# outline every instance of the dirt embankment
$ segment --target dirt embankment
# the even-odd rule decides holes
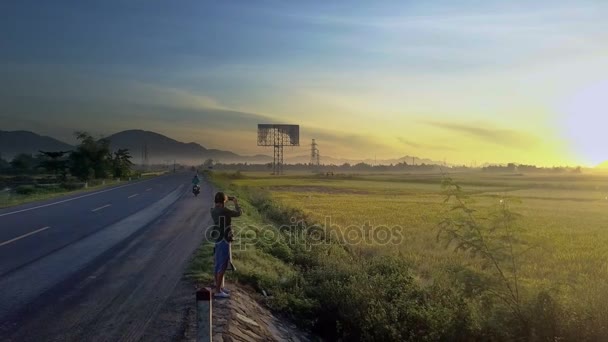
[[[258,304],[245,288],[233,286],[230,299],[226,300],[215,300],[213,304],[214,314],[213,320],[214,334],[213,340],[218,342],[247,341],[311,341],[311,338],[297,329],[294,325],[276,317],[265,308]]]

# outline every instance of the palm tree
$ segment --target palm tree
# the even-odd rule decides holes
[[[114,154],[112,158],[112,168],[114,177],[119,178],[124,178],[130,175],[131,171],[131,168],[133,164],[130,159],[132,158],[130,154],[128,149],[118,149]]]

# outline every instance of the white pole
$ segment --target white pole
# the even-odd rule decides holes
[[[208,288],[203,288],[196,291],[197,313],[197,342],[212,342],[212,293]]]

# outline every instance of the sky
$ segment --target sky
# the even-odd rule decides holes
[[[85,130],[97,135],[107,135],[126,129],[152,130],[186,142],[248,154],[271,153],[255,144],[257,123],[284,123],[301,125],[301,146],[286,153],[307,155],[311,138],[316,138],[321,155],[343,158],[395,158],[410,155],[461,164],[514,162],[542,165],[579,165],[592,166],[608,160],[608,19],[608,0],[474,1],[470,0],[382,1],[309,1],[266,0],[254,1],[158,0],[52,1],[8,0],[0,3],[0,130],[26,129],[72,142],[74,130]]]

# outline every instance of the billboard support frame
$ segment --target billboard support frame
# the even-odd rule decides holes
[[[279,175],[283,174],[284,156],[284,146],[299,146],[299,125],[287,124],[258,124],[258,133],[257,144],[258,146],[273,147],[273,175]]]

